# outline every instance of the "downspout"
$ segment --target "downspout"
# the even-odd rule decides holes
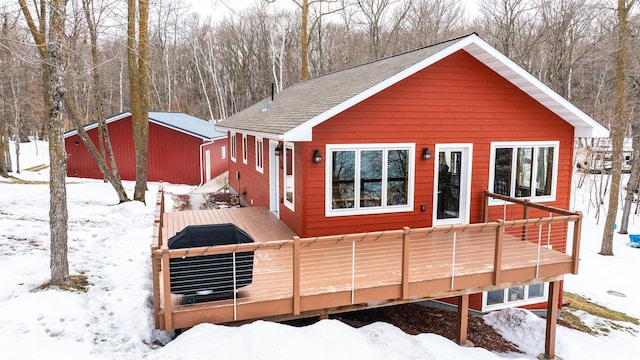
[[[198,187],[202,186],[204,184],[204,180],[206,177],[205,175],[204,177],[203,161],[203,157],[204,153],[203,150],[204,146],[213,144],[215,141],[215,139],[211,140],[207,141],[209,142],[204,142],[200,145],[199,149],[200,155],[200,183]]]

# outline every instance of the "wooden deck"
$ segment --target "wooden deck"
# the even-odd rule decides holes
[[[156,213],[156,229],[152,248],[154,293],[156,312],[156,327],[165,330],[190,327],[202,322],[225,323],[267,318],[283,319],[345,311],[370,306],[376,306],[469,294],[515,285],[560,280],[564,274],[577,272],[577,253],[574,245],[572,256],[544,247],[550,236],[567,238],[569,224],[581,220],[579,215],[561,216],[545,219],[498,222],[441,228],[405,229],[383,232],[343,235],[301,239],[265,208],[235,208],[216,210],[202,210],[166,213],[160,208]],[[254,251],[252,284],[239,289],[235,298],[187,305],[182,304],[180,297],[171,293],[168,272],[171,272],[168,259]],[[233,223],[253,237],[255,243],[169,250],[165,241],[188,225]],[[544,227],[545,239],[535,239]],[[579,238],[579,230],[572,241],[577,245]]]

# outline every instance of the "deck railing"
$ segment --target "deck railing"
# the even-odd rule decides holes
[[[209,315],[208,321],[224,322],[246,320],[248,315],[239,315],[238,310],[246,306],[286,299],[289,308],[274,307],[271,313],[264,309],[252,312],[274,316],[299,315],[310,311],[384,301],[409,301],[413,299],[435,298],[508,284],[544,281],[564,274],[577,272],[581,214],[574,213],[508,198],[486,192],[484,198],[494,197],[524,207],[524,214],[528,213],[527,207],[548,211],[552,216],[534,219],[499,220],[477,224],[424,228],[407,228],[389,231],[306,238],[295,237],[276,241],[170,250],[162,237],[162,209],[156,212],[152,253],[154,296],[157,328],[165,330],[195,324],[183,321],[173,322],[172,316],[189,310],[189,305],[181,304],[171,292],[170,279],[170,259],[221,254],[255,252],[257,266],[254,271],[252,284],[243,291],[234,285],[233,299],[209,302],[210,306],[232,308],[232,315],[222,318]],[[565,243],[570,233],[574,236],[571,256],[551,245]],[[158,206],[162,206],[163,196],[160,189]]]

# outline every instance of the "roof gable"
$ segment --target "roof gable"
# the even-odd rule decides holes
[[[149,112],[149,121],[156,124],[206,140],[227,137],[226,133],[220,132],[215,130],[213,124],[207,121],[179,112]],[[112,116],[106,119],[106,124],[131,117],[131,111],[126,111]],[[84,126],[85,132],[98,127],[97,122],[93,122]],[[77,134],[77,129],[65,133],[64,138]]]
[[[608,131],[598,123],[488,44],[475,34],[466,36],[345,70],[300,82],[276,94],[273,102],[266,102],[269,110],[263,111],[264,103],[258,103],[218,123],[217,128],[226,130],[265,134],[287,141],[311,141],[313,127],[458,51],[465,51],[503,77],[573,126],[575,137],[608,137]]]

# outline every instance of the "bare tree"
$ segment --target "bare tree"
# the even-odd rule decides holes
[[[321,12],[316,18],[311,21],[311,27],[309,24],[309,12],[311,7],[319,5],[323,3],[336,3],[338,0],[290,0],[301,10],[300,35],[301,57],[301,74],[300,76],[301,80],[305,80],[309,78],[309,61],[308,57],[310,41],[310,34],[313,30],[322,16],[328,15],[336,12],[339,9],[330,10]],[[273,2],[276,0],[266,0],[269,2]]]
[[[611,186],[609,194],[609,204],[602,241],[600,255],[613,255],[613,237],[614,227],[617,216],[619,192],[621,179],[622,161],[622,155],[625,133],[627,125],[628,114],[626,72],[627,70],[627,56],[629,33],[629,23],[628,21],[630,9],[634,6],[635,0],[618,0],[617,3],[616,13],[618,22],[618,42],[615,57],[616,61],[615,74],[616,96],[617,94],[615,117],[610,126],[612,145],[612,155]]]
[[[147,187],[148,130],[149,95],[148,72],[148,18],[149,0],[142,0],[128,0],[127,43],[127,53],[130,88],[130,95],[136,165],[136,181],[133,200],[145,202],[145,194]]]
[[[529,0],[484,0],[480,5],[480,12],[481,16],[478,20],[482,32],[486,33],[488,42],[492,43],[496,48],[508,57],[516,62],[527,70],[531,70],[531,64],[539,37],[536,28],[537,8],[531,6]]]
[[[460,31],[463,26],[463,3],[449,0],[415,0],[407,14],[407,27],[406,36],[412,41],[411,45],[421,47],[432,44],[445,39]]]
[[[64,62],[63,45],[65,38],[65,24],[67,0],[42,0],[37,4],[39,27],[35,24],[25,0],[18,0],[21,8],[43,61],[43,92],[46,104],[48,104],[47,129],[49,141],[50,171],[50,208],[49,212],[50,222],[51,257],[50,265],[51,273],[51,284],[56,286],[64,283],[69,278],[69,271],[67,253],[67,240],[68,216],[66,194],[66,154],[63,137],[64,130],[63,117],[65,88],[64,81]]]
[[[389,45],[402,27],[411,8],[414,0],[356,0],[356,4],[360,10],[360,23],[367,33],[369,40],[369,54],[373,59],[377,59],[386,54]],[[396,13],[392,15],[392,10],[396,10]]]

